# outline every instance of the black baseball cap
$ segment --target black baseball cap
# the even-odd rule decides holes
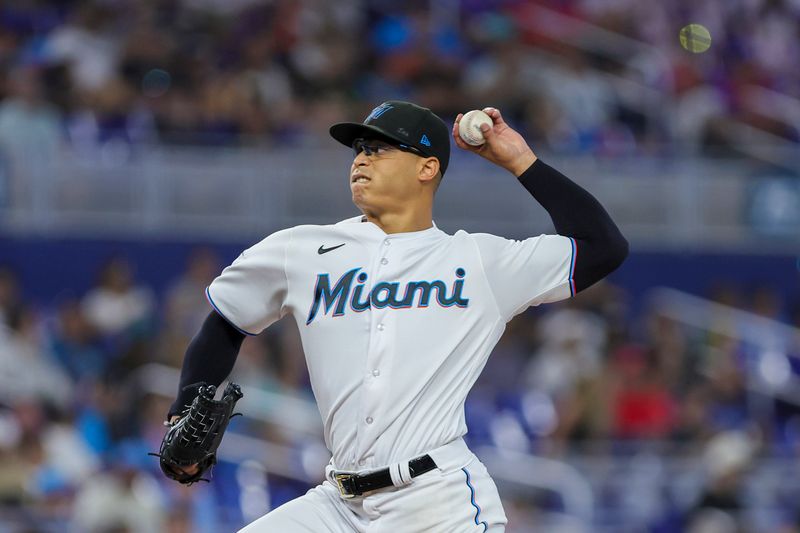
[[[349,122],[333,124],[330,129],[331,137],[350,148],[356,139],[363,138],[370,139],[375,138],[394,144],[400,143],[413,147],[426,156],[439,159],[441,173],[444,174],[449,162],[450,150],[450,131],[444,121],[429,109],[405,101],[387,101],[374,108],[362,124]]]

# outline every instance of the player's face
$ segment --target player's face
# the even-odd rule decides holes
[[[350,185],[354,204],[364,211],[379,212],[389,210],[419,197],[420,191],[418,176],[420,157],[409,147],[395,146],[379,140],[357,140],[353,145],[355,156],[350,171]]]

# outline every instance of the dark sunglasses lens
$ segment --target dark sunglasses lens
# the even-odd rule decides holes
[[[363,151],[367,156],[371,156],[377,153],[378,149],[374,144],[369,144],[369,141],[361,139],[359,139],[353,142],[353,147],[356,157]]]

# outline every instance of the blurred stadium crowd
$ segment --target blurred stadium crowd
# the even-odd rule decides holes
[[[129,155],[151,142],[216,146],[321,144],[331,123],[363,114],[387,97],[407,98],[431,107],[445,117],[489,103],[500,108],[534,145],[559,154],[667,154],[687,150],[718,154],[735,148],[734,125],[743,125],[796,143],[800,119],[763,104],[763,95],[799,95],[800,2],[793,0],[561,0],[369,1],[127,0],[86,1],[20,0],[0,4],[0,148],[31,159],[64,146],[81,154],[116,145]],[[185,347],[209,309],[202,290],[224,265],[212,251],[198,249],[170,290],[158,293],[136,281],[135,266],[120,256],[100,266],[96,286],[87,292],[34,303],[20,288],[17,271],[0,269],[0,531],[175,532],[229,531],[244,521],[235,471],[222,463],[216,482],[187,490],[165,480],[148,452],[157,449],[170,399],[150,393],[136,370],[155,361],[178,368]],[[745,379],[747,348],[725,335],[700,335],[649,309],[630,309],[624,289],[606,283],[565,304],[527,311],[512,322],[468,401],[469,442],[569,459],[574,450],[624,455],[635,449],[705,451],[704,474],[696,492],[677,502],[660,493],[653,511],[631,531],[761,531],[747,521],[744,482],[748,468],[761,456],[795,459],[800,451],[800,414],[795,406],[775,400],[756,417]],[[233,377],[246,386],[310,397],[301,348],[294,328],[284,322],[245,343]],[[800,327],[799,303],[771,288],[717,286],[707,298]],[[530,531],[553,501],[518,497],[508,500],[509,533]],[[775,494],[769,522],[782,533],[800,532],[800,493]],[[710,29],[715,45],[703,56],[690,56],[677,46],[678,29],[687,21],[701,22]],[[306,490],[304,484],[270,475],[271,504],[276,505]],[[596,495],[604,506],[616,508],[626,489]],[[252,435],[291,440],[271,427],[245,427]]]
[[[393,2],[386,0],[299,1],[213,0],[85,1],[21,0],[0,5],[0,139],[10,144],[25,142],[24,130],[45,146],[66,138],[74,148],[89,150],[110,141],[133,145],[152,141],[220,145],[259,144],[282,145],[321,141],[332,121],[366,114],[375,103],[393,97],[421,102],[446,117],[487,103],[500,108],[537,146],[558,153],[626,154],[670,152],[677,148],[722,153],[735,147],[741,127],[752,127],[774,139],[798,140],[797,102],[780,96],[800,94],[800,75],[797,68],[800,4],[790,0],[540,0],[466,0]],[[679,48],[677,33],[687,21],[700,22],[710,29],[714,46],[698,57]]]

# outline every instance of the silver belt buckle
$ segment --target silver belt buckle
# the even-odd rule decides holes
[[[349,481],[353,476],[353,474],[341,473],[334,473],[334,478],[337,484],[340,494],[343,499],[350,499],[355,498],[356,495],[348,492],[344,486],[343,481]]]

